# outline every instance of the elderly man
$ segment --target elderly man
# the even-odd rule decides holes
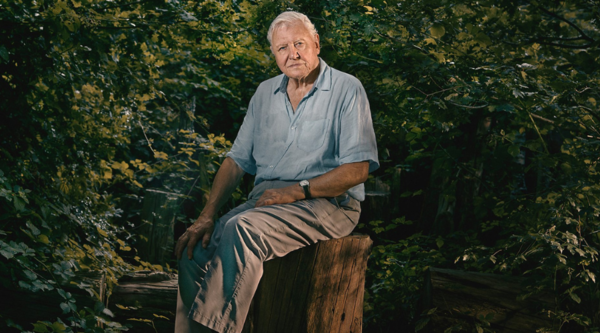
[[[320,241],[347,236],[356,225],[360,214],[360,201],[364,199],[364,182],[370,172],[378,168],[377,151],[369,106],[365,91],[357,79],[330,67],[318,57],[320,50],[319,36],[310,20],[305,15],[295,12],[283,12],[271,23],[268,36],[276,62],[283,74],[262,83],[251,100],[247,113],[234,144],[216,175],[208,201],[200,216],[178,240],[175,250],[179,260],[179,292],[176,325],[176,332],[240,332],[263,271],[263,262]],[[246,202],[215,221],[215,214],[228,198],[245,173],[255,174],[255,185]]]

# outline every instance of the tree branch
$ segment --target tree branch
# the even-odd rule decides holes
[[[486,102],[482,105],[474,106],[464,105],[452,102],[453,101],[448,101],[449,104],[459,107],[467,109],[480,109],[485,108],[489,106],[489,103]]]
[[[594,43],[591,43],[583,45],[582,45],[563,44],[550,42],[545,42],[537,40],[530,40],[530,42],[534,42],[543,45],[553,46],[562,48],[575,49],[583,49],[590,48],[594,46]]]
[[[554,121],[540,116],[536,114],[531,113],[531,116],[537,119],[539,119],[543,121],[545,121],[549,123],[554,124]]]
[[[577,37],[566,38],[556,37],[542,36],[537,38],[544,39],[548,39],[562,41],[575,41],[585,39],[585,38],[581,36]]]
[[[457,86],[444,89],[431,93],[427,93],[421,90],[413,85],[411,87],[417,90],[421,93],[426,96],[426,100],[427,99],[432,96],[438,94],[448,91],[453,90],[457,90],[457,89],[465,87],[466,85]]]
[[[553,13],[546,9],[540,6],[537,6],[540,10],[548,15],[557,19],[565,22],[575,29],[581,34],[580,38],[584,39],[591,42],[594,42],[594,39],[586,35],[584,31],[576,25],[570,21],[554,13]]]

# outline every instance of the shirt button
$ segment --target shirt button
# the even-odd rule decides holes
[[[269,165],[269,168],[273,168],[273,165]]]
[[[296,129],[296,126],[292,126],[291,129],[294,130]]]

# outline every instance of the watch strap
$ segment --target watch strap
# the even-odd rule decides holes
[[[312,199],[312,197],[310,191],[310,186],[308,181],[302,181],[298,184],[304,189],[305,199]]]

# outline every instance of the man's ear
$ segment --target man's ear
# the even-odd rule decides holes
[[[318,51],[319,53],[320,51],[320,42],[319,35],[317,34],[315,34],[315,39],[316,47]]]

